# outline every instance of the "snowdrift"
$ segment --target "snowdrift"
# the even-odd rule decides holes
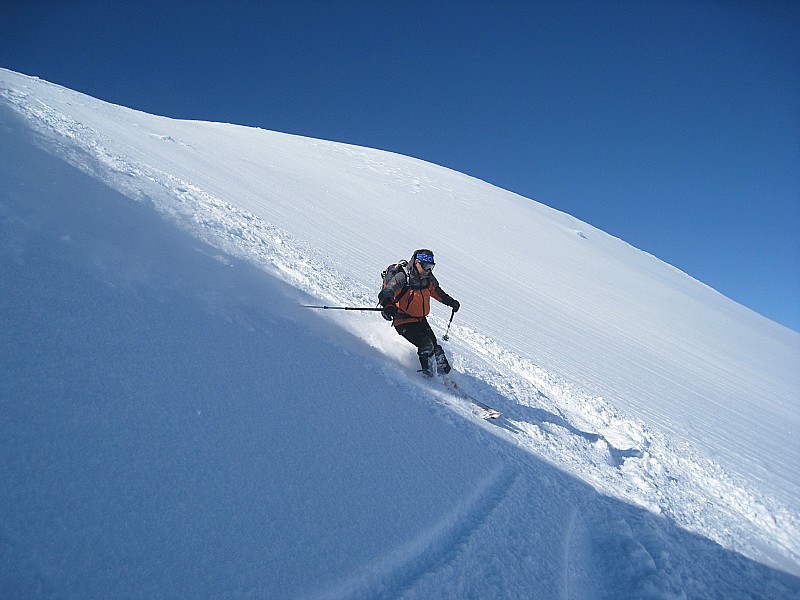
[[[441,167],[384,152],[228,125],[168,120],[108,104],[4,69],[0,73],[0,280],[2,287],[0,522],[0,588],[16,597],[402,597],[407,598],[800,597],[798,401],[800,336],[745,309],[662,262],[562,213]],[[420,246],[434,247],[440,282],[462,304],[446,347],[465,389],[505,412],[498,424],[485,423],[455,397],[417,379],[414,352],[375,315],[319,315],[298,306],[309,301],[373,304],[380,270]],[[441,330],[448,312],[436,306],[432,323]]]

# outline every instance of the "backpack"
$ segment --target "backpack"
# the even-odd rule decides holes
[[[398,298],[404,295],[408,288],[408,278],[409,274],[407,270],[408,261],[402,260],[397,263],[391,264],[381,273],[382,281],[382,289],[386,288],[391,280],[402,270],[406,276],[406,281]]]

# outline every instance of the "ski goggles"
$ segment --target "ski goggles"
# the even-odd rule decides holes
[[[433,268],[435,264],[432,254],[420,253],[416,255],[416,259],[421,263],[423,267],[429,270]]]

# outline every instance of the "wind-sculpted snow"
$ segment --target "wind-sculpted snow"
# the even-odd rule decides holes
[[[797,474],[797,375],[787,367],[800,355],[799,336],[762,319],[664,264],[574,219],[451,171],[388,153],[227,125],[174,121],[116,107],[40,81],[0,70],[0,124],[3,136],[0,209],[3,297],[2,463],[0,508],[0,586],[33,597],[532,598],[777,598],[800,597],[800,528]],[[375,314],[321,314],[298,307],[304,303],[374,305],[381,268],[421,246],[433,246],[443,287],[462,302],[446,345],[463,389],[505,413],[497,423],[485,423],[460,399],[417,378],[415,353]],[[450,313],[436,306],[432,323],[441,332]]]

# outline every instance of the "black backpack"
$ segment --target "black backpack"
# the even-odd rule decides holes
[[[391,264],[381,273],[382,279],[382,289],[386,288],[391,280],[402,270],[406,276],[406,281],[401,292],[398,297],[403,296],[408,288],[408,282],[409,274],[407,269],[408,261],[402,260],[397,263]]]

